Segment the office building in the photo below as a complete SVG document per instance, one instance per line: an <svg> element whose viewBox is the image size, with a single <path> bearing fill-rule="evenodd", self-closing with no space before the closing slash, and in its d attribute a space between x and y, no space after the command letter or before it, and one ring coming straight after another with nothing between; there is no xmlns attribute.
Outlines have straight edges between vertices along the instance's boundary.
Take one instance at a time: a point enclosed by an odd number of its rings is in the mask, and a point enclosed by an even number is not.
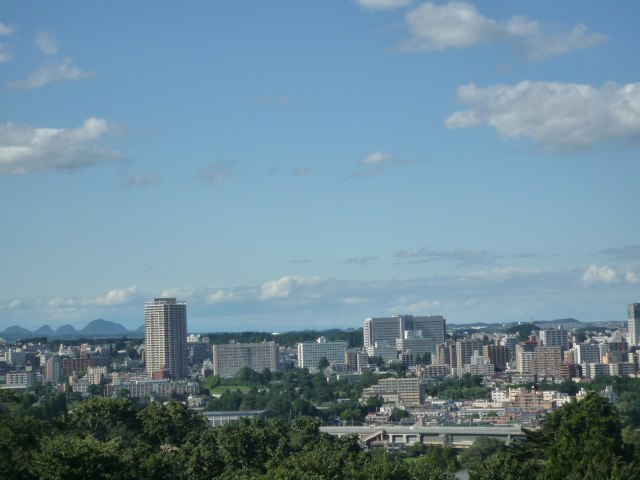
<svg viewBox="0 0 640 480"><path fill-rule="evenodd" d="M168 377L175 378L185 378L188 374L187 351L187 327L186 302L179 302L174 298L155 298L153 302L149 302L144 304L145 322L145 354L146 370L149 375L156 378Z"/></svg>
<svg viewBox="0 0 640 480"><path fill-rule="evenodd" d="M628 305L628 338L627 342L630 347L636 346L640 346L640 303L633 303Z"/></svg>
<svg viewBox="0 0 640 480"><path fill-rule="evenodd" d="M299 368L317 368L320 360L323 356L330 364L340 364L345 363L345 356L348 346L348 342L344 341L336 341L330 342L324 337L319 337L316 342L303 342L297 344L297 359Z"/></svg>
<svg viewBox="0 0 640 480"><path fill-rule="evenodd" d="M279 345L273 342L265 342L261 343L252 343L246 344L234 343L217 345L213 345L212 350L212 362L214 375L225 378L233 377L243 368L247 367L260 373L267 369L273 372L277 371L279 352Z"/></svg>
<svg viewBox="0 0 640 480"><path fill-rule="evenodd" d="M397 340L401 339L416 338L426 338L431 340L431 349L428 353L434 354L436 345L443 343L445 339L446 327L445 319L441 316L437 315L422 316L404 315L399 316L387 317L377 317L365 319L363 329L364 347L382 346L384 344L395 346Z"/></svg>

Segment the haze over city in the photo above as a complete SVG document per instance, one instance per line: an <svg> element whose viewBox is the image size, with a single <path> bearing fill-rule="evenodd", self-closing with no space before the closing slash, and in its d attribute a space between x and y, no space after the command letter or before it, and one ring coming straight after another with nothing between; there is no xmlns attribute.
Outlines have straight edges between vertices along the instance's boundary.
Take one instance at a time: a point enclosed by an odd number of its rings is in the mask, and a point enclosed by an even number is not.
<svg viewBox="0 0 640 480"><path fill-rule="evenodd" d="M626 305L640 300L640 226L638 222L638 140L640 132L640 68L637 59L639 5L635 2L608 4L597 2L423 2L407 0L298 1L140 2L127 3L9 2L0 11L0 213L3 253L0 257L0 326L81 325L100 317L135 329L143 323L143 303L155 297L176 297L187 302L189 331L268 330L362 326L364 317L402 314L443 315L450 323L523 321L572 317L585 321L625 320Z"/></svg>

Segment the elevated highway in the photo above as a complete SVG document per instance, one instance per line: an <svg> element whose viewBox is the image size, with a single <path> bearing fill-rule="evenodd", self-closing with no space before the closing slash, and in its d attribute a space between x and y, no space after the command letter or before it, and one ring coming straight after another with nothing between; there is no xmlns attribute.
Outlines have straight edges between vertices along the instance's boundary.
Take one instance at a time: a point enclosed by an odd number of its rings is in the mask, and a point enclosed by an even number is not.
<svg viewBox="0 0 640 480"><path fill-rule="evenodd" d="M373 426L332 426L320 427L321 431L335 436L358 435L361 441L369 446L388 444L402 444L409 445L421 442L426 445L437 445L450 446L456 448L466 448L472 445L476 438L481 437L495 438L508 444L515 438L525 438L520 425L490 426L423 426L371 425Z"/></svg>

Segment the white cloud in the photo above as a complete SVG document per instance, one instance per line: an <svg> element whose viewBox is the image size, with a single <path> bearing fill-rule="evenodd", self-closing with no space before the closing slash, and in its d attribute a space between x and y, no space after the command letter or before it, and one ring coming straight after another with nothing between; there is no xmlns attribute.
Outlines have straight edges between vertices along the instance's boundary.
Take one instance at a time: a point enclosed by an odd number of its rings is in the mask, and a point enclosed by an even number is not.
<svg viewBox="0 0 640 480"><path fill-rule="evenodd" d="M217 161L219 162L214 162L205 167L198 173L198 177L203 182L215 186L222 184L229 179L232 174L233 162Z"/></svg>
<svg viewBox="0 0 640 480"><path fill-rule="evenodd" d="M17 308L22 305L23 302L22 299L14 299L8 304L8 308L13 309Z"/></svg>
<svg viewBox="0 0 640 480"><path fill-rule="evenodd" d="M105 137L114 130L115 126L103 119L95 118L88 118L80 127L68 129L34 127L10 122L0 126L0 174L27 174L49 170L70 171L99 164L117 159L121 157L119 152L104 147L101 143Z"/></svg>
<svg viewBox="0 0 640 480"><path fill-rule="evenodd" d="M583 285L587 286L599 283L609 284L618 282L619 278L617 272L612 268L606 265L598 266L592 263L582 275L580 280Z"/></svg>
<svg viewBox="0 0 640 480"><path fill-rule="evenodd" d="M208 296L207 303L212 304L218 304L227 302L232 301L236 299L236 294L233 292L225 290L218 290Z"/></svg>
<svg viewBox="0 0 640 480"><path fill-rule="evenodd" d="M549 57L569 53L576 50L593 47L608 40L606 36L599 33L587 34L587 27L579 22L569 33L558 33L545 35L539 32L527 37L516 43L515 47L516 51L522 53L527 59L535 61Z"/></svg>
<svg viewBox="0 0 640 480"><path fill-rule="evenodd" d="M133 175L125 180L122 184L123 187L128 189L136 187L146 187L162 181L162 175L158 172L154 172L150 174L137 173Z"/></svg>
<svg viewBox="0 0 640 480"><path fill-rule="evenodd" d="M95 72L86 72L75 66L71 58L67 57L59 62L48 62L43 66L33 72L25 79L10 82L6 85L11 89L37 89L52 83L64 81L77 81L94 76Z"/></svg>
<svg viewBox="0 0 640 480"><path fill-rule="evenodd" d="M471 84L459 87L457 95L459 101L470 105L470 110L455 112L445 120L446 128L467 128L481 126L493 127L501 138L530 138L544 147L554 150L577 150L589 148L600 142L628 138L640 135L640 83L621 85L610 82L598 88L583 84L523 81L516 85L499 85L481 88Z"/></svg>
<svg viewBox="0 0 640 480"><path fill-rule="evenodd" d="M629 271L625 273L624 278L627 283L634 284L640 283L640 280L637 274L633 271Z"/></svg>
<svg viewBox="0 0 640 480"><path fill-rule="evenodd" d="M358 162L363 165L380 165L389 162L393 159L393 155L389 153L381 151L378 151L371 153L362 159Z"/></svg>
<svg viewBox="0 0 640 480"><path fill-rule="evenodd" d="M587 34L587 28L582 24L578 24L568 33L548 33L535 21L520 15L515 15L505 21L495 20L484 16L478 12L475 6L467 2L452 1L441 5L430 2L424 3L408 13L406 17L406 22L412 37L399 47L405 51L439 51L455 48L462 48L502 41L513 41L515 50L531 60L537 60L554 55L565 54L575 50L594 46L606 40L603 34Z"/></svg>
<svg viewBox="0 0 640 480"><path fill-rule="evenodd" d="M411 299L401 299L400 303L393 306L390 311L395 313L402 312L402 314L424 314L430 312L435 312L442 307L442 302L438 300L423 299L416 301L411 301Z"/></svg>
<svg viewBox="0 0 640 480"><path fill-rule="evenodd" d="M124 289L115 289L110 291L104 296L96 299L90 302L96 305L103 306L115 306L127 304L140 297L140 292L136 286L131 286Z"/></svg>
<svg viewBox="0 0 640 480"><path fill-rule="evenodd" d="M50 55L57 53L58 47L57 43L54 37L48 32L42 29L37 35L34 42L34 45L45 54Z"/></svg>
<svg viewBox="0 0 640 480"><path fill-rule="evenodd" d="M407 6L411 4L413 0L356 0L356 3L361 7L365 9L374 10L388 10Z"/></svg>
<svg viewBox="0 0 640 480"><path fill-rule="evenodd" d="M261 290L260 299L265 300L284 299L290 297L294 291L302 287L306 287L316 285L322 282L324 280L319 277L286 276L285 276L275 280L266 282L262 285Z"/></svg>
<svg viewBox="0 0 640 480"><path fill-rule="evenodd" d="M100 118L89 118L78 128L41 128L18 124L10 122L0 126L0 175L22 175L50 170L54 170L70 172L81 168L88 167L119 159L121 156L119 152L107 148L102 145L104 138L114 130L115 126Z"/></svg>
<svg viewBox="0 0 640 480"><path fill-rule="evenodd" d="M14 30L13 28L6 24L2 22L0 22L0 36L10 36L13 34Z"/></svg>

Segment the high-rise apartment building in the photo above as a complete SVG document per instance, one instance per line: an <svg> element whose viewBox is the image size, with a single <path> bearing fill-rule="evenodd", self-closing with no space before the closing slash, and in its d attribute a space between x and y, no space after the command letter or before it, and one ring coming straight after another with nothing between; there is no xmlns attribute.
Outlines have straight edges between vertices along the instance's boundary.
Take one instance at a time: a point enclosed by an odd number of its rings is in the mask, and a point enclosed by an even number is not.
<svg viewBox="0 0 640 480"><path fill-rule="evenodd" d="M173 378L184 378L188 375L187 352L187 329L186 302L179 302L174 298L155 298L153 302L149 302L144 304L145 322L145 360L147 373L152 376L169 376Z"/></svg>
<svg viewBox="0 0 640 480"><path fill-rule="evenodd" d="M636 346L640 346L640 303L633 303L628 305L628 343L629 347Z"/></svg>
<svg viewBox="0 0 640 480"><path fill-rule="evenodd" d="M568 336L566 332L561 326L555 329L546 329L540 330L538 334L540 342L543 346L558 346L562 347L564 351L568 350Z"/></svg>

